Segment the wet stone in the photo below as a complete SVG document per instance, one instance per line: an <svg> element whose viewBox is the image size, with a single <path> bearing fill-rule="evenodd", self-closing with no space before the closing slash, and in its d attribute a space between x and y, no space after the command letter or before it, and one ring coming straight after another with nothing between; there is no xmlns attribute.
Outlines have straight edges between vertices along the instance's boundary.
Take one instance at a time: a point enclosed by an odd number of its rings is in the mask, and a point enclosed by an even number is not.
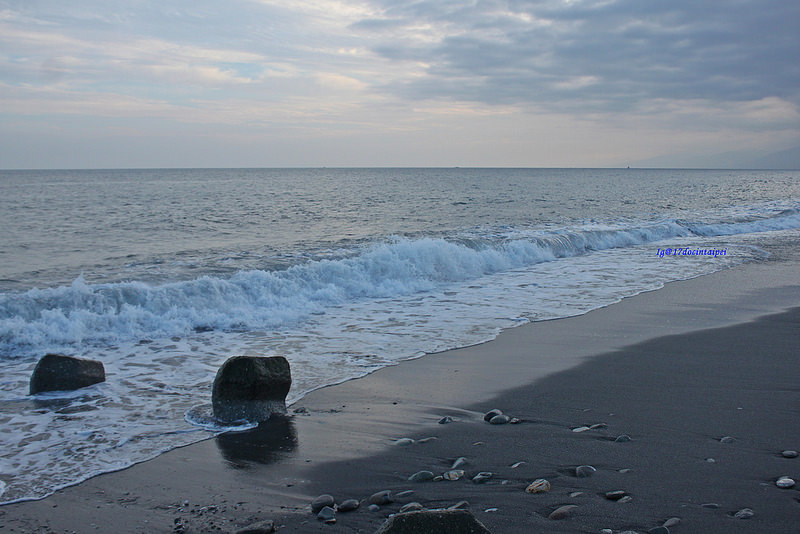
<svg viewBox="0 0 800 534"><path fill-rule="evenodd" d="M728 444L732 443L736 441L735 438L734 438L730 436L725 436L719 439L720 443L724 444Z"/></svg>
<svg viewBox="0 0 800 534"><path fill-rule="evenodd" d="M448 509L452 510L457 509L469 509L470 507L468 501L459 501L459 502L447 508Z"/></svg>
<svg viewBox="0 0 800 534"><path fill-rule="evenodd" d="M565 505L555 509L552 513L549 514L548 518L552 520L561 520L566 518L573 513L573 512L577 507L577 505Z"/></svg>
<svg viewBox="0 0 800 534"><path fill-rule="evenodd" d="M376 504L370 504L368 508L369 511L372 512L376 512L380 510L380 506Z"/></svg>
<svg viewBox="0 0 800 534"><path fill-rule="evenodd" d="M400 508L399 513L403 513L407 512L414 511L424 510L424 507L418 502L411 502L406 504Z"/></svg>
<svg viewBox="0 0 800 534"><path fill-rule="evenodd" d="M734 513L734 517L738 519L748 519L752 518L755 514L753 510L748 508L744 508Z"/></svg>
<svg viewBox="0 0 800 534"><path fill-rule="evenodd" d="M501 425L509 423L511 421L510 417L506 415L500 414L500 415L493 416L489 422L489 423L493 425Z"/></svg>
<svg viewBox="0 0 800 534"><path fill-rule="evenodd" d="M442 475L445 480L452 481L456 481L464 477L465 471L458 469L454 469L446 472Z"/></svg>
<svg viewBox="0 0 800 534"><path fill-rule="evenodd" d="M489 422L490 422L493 417L503 414L501 410L497 409L492 409L484 415L484 421Z"/></svg>
<svg viewBox="0 0 800 534"><path fill-rule="evenodd" d="M440 424L448 424L453 422L454 420L453 418L449 416L444 416L446 417L442 417L438 422Z"/></svg>
<svg viewBox="0 0 800 534"><path fill-rule="evenodd" d="M575 428L574 429L573 427L572 432L576 433L580 433L585 432L590 430L590 427L586 426L580 426Z"/></svg>
<svg viewBox="0 0 800 534"><path fill-rule="evenodd" d="M318 519L326 523L335 523L336 521L335 515L336 513L334 509L328 506L326 506L321 509L317 515Z"/></svg>
<svg viewBox="0 0 800 534"><path fill-rule="evenodd" d="M664 522L662 526L669 528L675 526L676 526L680 523L681 519L677 517L673 517L668 519Z"/></svg>
<svg viewBox="0 0 800 534"><path fill-rule="evenodd" d="M787 489L791 488L795 486L795 481L791 478L787 476L781 476L776 482L776 486L783 489Z"/></svg>
<svg viewBox="0 0 800 534"><path fill-rule="evenodd" d="M414 473L414 474L409 477L409 482L424 482L432 480L435 476L433 472L425 470Z"/></svg>
<svg viewBox="0 0 800 534"><path fill-rule="evenodd" d="M708 509L717 509L721 506L717 503L704 503L700 505L702 506L701 507Z"/></svg>
<svg viewBox="0 0 800 534"><path fill-rule="evenodd" d="M353 511L359 508L360 502L356 499L349 499L344 501L336 508L337 512L345 513L348 512Z"/></svg>
<svg viewBox="0 0 800 534"><path fill-rule="evenodd" d="M407 498L414 494L414 490L405 490L394 495L395 500L402 500Z"/></svg>
<svg viewBox="0 0 800 534"><path fill-rule="evenodd" d="M655 527L648 530L648 534L670 534L670 532L668 528L663 526L658 526L660 527Z"/></svg>
<svg viewBox="0 0 800 534"><path fill-rule="evenodd" d="M790 458L788 459L797 458L799 454L797 451L793 450L785 450L781 453L784 458Z"/></svg>
<svg viewBox="0 0 800 534"><path fill-rule="evenodd" d="M492 478L493 474L490 472L480 472L472 478L472 482L473 482L477 484L482 484L486 482Z"/></svg>
<svg viewBox="0 0 800 534"><path fill-rule="evenodd" d="M632 441L632 439L629 435L625 434L620 434L614 441L614 442L619 443L623 443Z"/></svg>
<svg viewBox="0 0 800 534"><path fill-rule="evenodd" d="M381 505L392 503L393 501L390 490L383 490L375 493L369 497L368 502L372 504Z"/></svg>
<svg viewBox="0 0 800 534"><path fill-rule="evenodd" d="M316 514L320 512L325 506L333 507L335 503L334 497L328 494L324 494L319 496L312 501L311 506L312 512Z"/></svg>
<svg viewBox="0 0 800 534"><path fill-rule="evenodd" d="M615 491L610 491L605 493L605 498L614 501L618 501L622 499L622 498L626 496L626 492L621 490L617 490Z"/></svg>
<svg viewBox="0 0 800 534"><path fill-rule="evenodd" d="M414 444L416 440L409 438L402 438L395 441L393 445L400 446L409 446Z"/></svg>
<svg viewBox="0 0 800 534"><path fill-rule="evenodd" d="M528 493L542 493L549 492L551 488L550 482L545 479L537 479L527 487L525 491Z"/></svg>
<svg viewBox="0 0 800 534"><path fill-rule="evenodd" d="M466 458L464 457L458 457L453 463L451 467L451 469L456 469L467 464L468 462Z"/></svg>

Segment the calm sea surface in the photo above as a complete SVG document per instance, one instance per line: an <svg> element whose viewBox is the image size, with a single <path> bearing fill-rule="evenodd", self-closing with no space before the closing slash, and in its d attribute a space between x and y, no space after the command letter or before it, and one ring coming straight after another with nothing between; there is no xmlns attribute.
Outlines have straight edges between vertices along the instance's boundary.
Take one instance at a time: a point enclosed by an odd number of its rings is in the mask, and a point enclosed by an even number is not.
<svg viewBox="0 0 800 534"><path fill-rule="evenodd" d="M484 169L215 169L211 170L0 171L0 502L37 498L100 473L121 468L222 431L209 417L210 387L218 366L230 356L282 354L290 360L294 382L289 401L297 400L310 390L357 377L404 359L492 339L503 329L532 321L580 314L674 280L698 276L748 261L764 261L767 245L796 246L800 237L800 172L780 171ZM77 392L27 396L29 376L39 357L54 351L102 360L109 380ZM685 247L693 254L665 254Z"/></svg>

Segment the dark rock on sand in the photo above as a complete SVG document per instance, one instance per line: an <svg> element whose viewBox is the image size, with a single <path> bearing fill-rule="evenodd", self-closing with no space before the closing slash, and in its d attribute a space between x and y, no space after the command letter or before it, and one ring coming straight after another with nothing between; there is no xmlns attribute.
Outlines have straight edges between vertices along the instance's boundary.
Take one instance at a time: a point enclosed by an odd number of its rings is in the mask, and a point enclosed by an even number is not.
<svg viewBox="0 0 800 534"><path fill-rule="evenodd" d="M384 491L377 492L370 496L368 500L369 503L379 505L383 505L392 503L393 501L390 490L382 490Z"/></svg>
<svg viewBox="0 0 800 534"><path fill-rule="evenodd" d="M508 416L503 414L498 414L500 415L496 415L489 420L489 423L493 425L500 425L509 423L512 419Z"/></svg>
<svg viewBox="0 0 800 534"><path fill-rule="evenodd" d="M321 509L317 515L318 519L326 523L336 523L336 511L332 507L326 506Z"/></svg>
<svg viewBox="0 0 800 534"><path fill-rule="evenodd" d="M614 441L617 443L622 443L629 442L632 440L630 436L626 434L620 434Z"/></svg>
<svg viewBox="0 0 800 534"><path fill-rule="evenodd" d="M432 480L435 476L433 472L425 470L414 473L407 479L411 482L424 482Z"/></svg>
<svg viewBox="0 0 800 534"><path fill-rule="evenodd" d="M29 392L32 395L42 392L53 391L65 391L74 390L105 381L104 365L98 361L73 357L60 354L48 354L39 360L30 379Z"/></svg>
<svg viewBox="0 0 800 534"><path fill-rule="evenodd" d="M785 450L781 453L784 458L790 458L788 459L796 458L799 456L798 452L793 450Z"/></svg>
<svg viewBox="0 0 800 534"><path fill-rule="evenodd" d="M492 409L484 415L484 421L489 422L490 422L492 418L499 415L503 415L502 411L498 409Z"/></svg>
<svg viewBox="0 0 800 534"><path fill-rule="evenodd" d="M621 490L615 490L617 491L613 491L607 492L605 494L605 498L614 501L618 501L625 497L626 496L626 492Z"/></svg>
<svg viewBox="0 0 800 534"><path fill-rule="evenodd" d="M743 508L735 513L734 516L737 519L748 519L752 518L755 514L753 510L749 508Z"/></svg>
<svg viewBox="0 0 800 534"><path fill-rule="evenodd" d="M582 465L575 468L575 473L576 477L581 478L585 478L590 477L596 472L596 468L592 466L588 465Z"/></svg>
<svg viewBox="0 0 800 534"><path fill-rule="evenodd" d="M493 477L493 473L489 472L480 472L472 478L472 482L477 484L481 484L485 483Z"/></svg>
<svg viewBox="0 0 800 534"><path fill-rule="evenodd" d="M454 420L452 417L448 416L444 416L437 422L440 424L448 424L453 422Z"/></svg>
<svg viewBox="0 0 800 534"><path fill-rule="evenodd" d="M570 515L577 507L577 505L564 505L557 508L551 513L548 516L549 519L554 520L560 520L564 519Z"/></svg>
<svg viewBox="0 0 800 534"><path fill-rule="evenodd" d="M336 508L337 512L345 513L348 512L353 511L359 508L360 502L356 499L347 499L340 504Z"/></svg>
<svg viewBox="0 0 800 534"><path fill-rule="evenodd" d="M404 513L412 511L416 511L425 510L421 503L417 502L411 502L406 504L400 508L399 513Z"/></svg>
<svg viewBox="0 0 800 534"><path fill-rule="evenodd" d="M328 494L323 494L314 499L311 504L311 508L313 513L319 513L320 510L326 506L333 507L335 503L334 497Z"/></svg>
<svg viewBox="0 0 800 534"><path fill-rule="evenodd" d="M388 519L375 534L439 534L445 532L449 534L486 534L491 532L480 522L476 519L472 513L466 510L455 509L449 510L434 510L416 511L397 514Z"/></svg>
<svg viewBox="0 0 800 534"><path fill-rule="evenodd" d="M273 520L267 520L261 522L250 525L246 527L235 532L235 534L271 534L275 532L275 528Z"/></svg>
<svg viewBox="0 0 800 534"><path fill-rule="evenodd" d="M220 368L213 383L212 400L214 416L220 420L230 422L241 420L247 420L251 422L259 422L267 420L274 413L287 414L285 399L292 382L289 364L283 356L267 357L259 357L239 356L228 359Z"/></svg>

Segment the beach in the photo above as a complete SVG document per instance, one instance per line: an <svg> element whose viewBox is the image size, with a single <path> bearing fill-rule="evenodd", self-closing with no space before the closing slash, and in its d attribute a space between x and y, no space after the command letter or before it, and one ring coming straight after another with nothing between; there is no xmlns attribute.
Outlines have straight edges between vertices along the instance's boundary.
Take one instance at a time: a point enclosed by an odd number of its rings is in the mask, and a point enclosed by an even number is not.
<svg viewBox="0 0 800 534"><path fill-rule="evenodd" d="M315 391L290 408L290 416L265 423L258 431L224 435L172 451L122 471L102 475L41 500L11 504L0 507L0 524L5 532L233 532L260 521L273 520L279 532L375 532L389 515L411 501L428 508L447 508L462 501L491 532L547 531L552 532L646 531L672 520L672 532L797 531L798 488L782 489L774 484L780 475L800 479L800 460L782 457L783 450L800 450L797 348L800 337L800 286L794 259L744 265L666 287L581 316L536 323L508 330L491 342L423 357L380 370L366 377ZM321 523L311 511L310 502L320 494L363 501L356 511L336 514L336 524ZM443 474L463 456L463 479L411 483L407 478L422 470ZM482 416L494 408L520 420L519 424L491 425ZM370 512L367 498L386 489L396 501ZM536 479L548 479L552 489L542 494L524 491ZM574 504L562 520L547 519L555 509ZM575 468L584 464L595 468L590 477L575 477ZM622 490L627 498L613 502L604 494ZM483 484L470 481L479 472L493 473ZM754 512L748 520L733 517L744 508Z"/></svg>

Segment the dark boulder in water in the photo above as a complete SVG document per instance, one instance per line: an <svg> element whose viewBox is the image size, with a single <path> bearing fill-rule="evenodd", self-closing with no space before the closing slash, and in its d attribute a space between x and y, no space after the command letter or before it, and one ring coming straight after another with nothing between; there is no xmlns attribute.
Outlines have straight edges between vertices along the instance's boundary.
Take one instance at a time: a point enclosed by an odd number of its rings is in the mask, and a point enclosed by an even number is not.
<svg viewBox="0 0 800 534"><path fill-rule="evenodd" d="M449 509L445 510L428 510L399 513L389 518L375 534L437 534L445 532L449 534L485 534L490 532L470 511L461 509Z"/></svg>
<svg viewBox="0 0 800 534"><path fill-rule="evenodd" d="M252 422L266 421L274 413L287 414L285 399L291 385L291 374L288 361L283 356L265 357L238 356L229 359L220 368L213 383L212 396L212 404L214 417L221 421L230 422L245 420Z"/></svg>
<svg viewBox="0 0 800 534"><path fill-rule="evenodd" d="M49 391L67 391L74 390L105 381L105 373L103 364L98 361L73 357L60 354L46 354L37 364L30 379L29 391L31 395Z"/></svg>

